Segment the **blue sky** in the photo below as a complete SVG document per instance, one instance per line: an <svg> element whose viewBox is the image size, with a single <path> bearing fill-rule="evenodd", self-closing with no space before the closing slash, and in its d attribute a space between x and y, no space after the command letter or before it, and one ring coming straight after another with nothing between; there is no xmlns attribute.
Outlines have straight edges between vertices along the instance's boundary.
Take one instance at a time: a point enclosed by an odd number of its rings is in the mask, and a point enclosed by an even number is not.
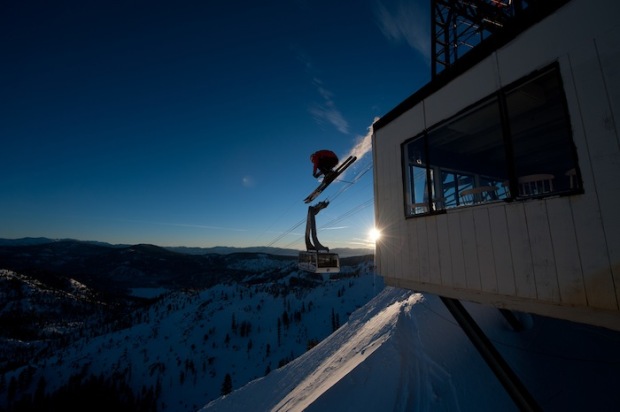
<svg viewBox="0 0 620 412"><path fill-rule="evenodd" d="M372 123L430 80L428 1L345 1L309 0L257 2L235 1L93 1L81 2L10 1L0 5L0 129L3 172L0 176L0 238L39 236L124 243L150 243L162 246L272 246L302 249L307 207L302 201L316 186L309 157L315 150L330 149L343 158L366 136ZM336 182L317 200L329 199L332 203L317 216L320 242L330 247L357 247L366 242L373 223L372 159L369 152L355 163L342 181Z"/></svg>

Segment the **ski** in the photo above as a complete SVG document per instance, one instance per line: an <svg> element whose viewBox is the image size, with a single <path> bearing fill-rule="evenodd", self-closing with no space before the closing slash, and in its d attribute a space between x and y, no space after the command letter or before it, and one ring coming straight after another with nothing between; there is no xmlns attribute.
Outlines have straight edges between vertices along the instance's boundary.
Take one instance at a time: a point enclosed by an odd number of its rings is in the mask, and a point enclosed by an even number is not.
<svg viewBox="0 0 620 412"><path fill-rule="evenodd" d="M309 195L304 199L304 203L310 203L318 196L339 176L354 162L356 161L357 157L353 156L349 156L347 159L338 166L331 172L324 176L323 180L317 188Z"/></svg>

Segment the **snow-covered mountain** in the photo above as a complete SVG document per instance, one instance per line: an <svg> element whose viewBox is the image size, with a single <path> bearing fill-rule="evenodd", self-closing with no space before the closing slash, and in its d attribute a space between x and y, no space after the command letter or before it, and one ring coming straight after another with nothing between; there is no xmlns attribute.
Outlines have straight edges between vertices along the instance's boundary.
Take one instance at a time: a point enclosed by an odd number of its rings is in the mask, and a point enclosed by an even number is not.
<svg viewBox="0 0 620 412"><path fill-rule="evenodd" d="M65 323L63 333L50 339L44 334L8 336L4 333L0 343L6 351L0 370L0 404L23 408L48 405L80 407L93 403L93 395L101 405L165 411L194 411L221 395L223 383L229 375L231 389L235 389L284 365L304 353L346 322L351 313L362 306L383 289L382 279L373 274L372 258L343 259L343 271L333 281L323 282L297 271L293 260L260 254L247 254L226 260L225 268L219 259L215 268L237 275L235 280L224 274L214 286L203 288L172 288L170 281L132 289L124 301L115 295L113 301L98 300L97 294L86 287L75 289L75 296L66 290L13 271L3 270L0 285L0 295L10 300L2 319L17 317L24 319L42 318L41 322L30 322L29 331L63 321L64 317L48 318L52 308L67 308L66 314L74 317ZM117 315L103 323L100 308L107 308L114 304ZM70 305L62 299L79 301L81 295L89 296L82 306ZM79 284L68 278L63 282ZM100 394L108 394L107 398L99 399Z"/></svg>
<svg viewBox="0 0 620 412"><path fill-rule="evenodd" d="M214 284L193 288L185 270L195 268L195 260L147 245L106 250L107 261L100 258L101 249L88 247L80 259L81 247L62 244L56 249L13 249L42 266L25 266L27 273L11 270L0 271L0 410L87 409L163 411L391 411L450 411L517 410L508 395L438 297L383 286L382 278L375 274L371 256L343 259L343 273L326 283L296 270L294 259L263 254L240 254L210 258L202 269L211 274ZM620 371L619 332L526 314L516 314L525 329L515 332L496 308L466 303L466 307L544 410L618 410ZM107 279L101 266L85 274L82 270L86 258L112 269ZM123 288L98 287L106 281L123 283ZM0 253L0 264L17 262L18 258L6 260ZM61 275L65 269L79 278ZM127 272L114 270L120 262ZM175 266L179 272L178 279L172 275ZM139 272L134 279L126 273ZM52 261L51 270L42 270Z"/></svg>
<svg viewBox="0 0 620 412"><path fill-rule="evenodd" d="M438 297L388 287L366 305L353 313L348 322L313 349L285 366L207 405L201 412L230 411L320 411L502 411L519 410L442 303ZM620 404L620 355L619 350L620 334L609 330L552 319L522 314L518 315L526 329L518 332L513 331L497 309L474 304L465 305L532 394L543 411L617 411Z"/></svg>

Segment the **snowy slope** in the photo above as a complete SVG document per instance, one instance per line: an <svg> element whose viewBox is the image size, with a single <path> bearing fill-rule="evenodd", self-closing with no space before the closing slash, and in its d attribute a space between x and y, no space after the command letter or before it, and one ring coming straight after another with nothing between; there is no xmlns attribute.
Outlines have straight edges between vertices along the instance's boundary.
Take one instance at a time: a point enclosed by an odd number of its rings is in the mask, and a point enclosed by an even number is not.
<svg viewBox="0 0 620 412"><path fill-rule="evenodd" d="M380 295L353 315L347 324L312 350L290 364L260 380L251 383L244 388L210 404L203 410L212 411L272 410L277 411L337 411L436 410L459 410L459 404L454 382L448 369L433 360L434 343L423 338L430 335L418 330L417 320L426 321L430 310L421 304L425 300L422 295L398 289L387 288ZM459 339L455 340L452 332L443 330L436 333L450 340L456 349L466 343ZM511 407L510 400L500 397L494 404L506 410ZM459 363L475 357L475 353L466 350Z"/></svg>
<svg viewBox="0 0 620 412"><path fill-rule="evenodd" d="M20 382L13 387L23 388L14 398L19 399L22 394L33 393L42 385L46 394L53 394L72 382L97 377L126 385L136 394L142 394L149 399L155 397L158 411L194 411L219 396L226 373L231 375L233 388L237 388L276 369L304 353L310 347L331 334L334 329L346 322L350 314L365 304L384 288L382 280L371 272L371 261L366 261L355 266L343 268L345 278L321 283L305 279L305 274L290 269L290 264L264 257L239 262L240 266L254 268L256 274L234 283L222 283L208 289L175 291L164 295L143 309L135 310L130 318L95 336L88 335L51 354L47 351L33 357L27 366L10 371L0 377L5 382ZM6 398L0 389L0 410Z"/></svg>
<svg viewBox="0 0 620 412"><path fill-rule="evenodd" d="M230 283L222 283L207 289L167 291L158 287L153 295L164 294L126 318L93 334L91 328L56 350L33 350L45 343L5 341L3 348L32 347L32 354L27 364L13 369L9 364L0 374L0 408L12 401L40 393L50 396L75 384L96 378L114 391L130 390L136 398L133 404L151 406L145 410L174 411L323 411L445 411L517 410L509 397L437 296L384 287L381 278L373 274L370 260L343 268L344 278L326 282L313 282L287 264L260 256L238 263L238 268L255 268L254 274ZM546 411L616 410L620 402L620 333L538 316L517 314L526 330L514 332L496 308L465 303L466 307ZM49 303L66 294L53 293L14 273L5 271L5 278L11 285L19 279L23 296L37 296L22 303L48 312ZM73 408L89 409L94 400L86 396L79 400L71 397L67 403ZM227 374L232 378L233 393L220 399L222 385ZM89 296L76 283L75 296ZM9 299L14 288L8 287L4 299Z"/></svg>
<svg viewBox="0 0 620 412"><path fill-rule="evenodd" d="M413 411L504 411L517 410L509 397L438 298L387 287L380 295L352 315L348 323L312 350L279 370L207 405L203 411ZM614 410L620 402L617 386L620 380L620 356L617 352L619 335L611 331L544 318L519 315L527 330L520 332L512 331L496 309L468 303L466 306L531 391L544 410Z"/></svg>

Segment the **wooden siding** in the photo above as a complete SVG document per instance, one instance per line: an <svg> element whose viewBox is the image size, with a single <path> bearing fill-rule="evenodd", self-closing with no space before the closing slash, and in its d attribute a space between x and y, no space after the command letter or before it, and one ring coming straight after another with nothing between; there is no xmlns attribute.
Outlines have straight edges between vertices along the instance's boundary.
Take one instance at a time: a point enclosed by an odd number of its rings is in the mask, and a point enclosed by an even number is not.
<svg viewBox="0 0 620 412"><path fill-rule="evenodd" d="M456 291L468 291L475 294L473 300L510 308L583 321L583 311L572 317L569 310L580 308L616 312L617 325L601 325L620 329L620 318L611 269L588 265L587 262L606 262L605 247L600 243L604 237L601 225L598 233L590 227L584 241L579 240L579 229L571 223L575 217L573 207L574 200L568 196L506 204L502 203L448 210L446 214L405 220L405 230L388 231L391 240L381 243L381 248L389 253L382 253L380 260L388 265L379 267L388 284L397 285L409 284L413 289L451 296ZM560 306L568 307L567 312L559 315L558 310ZM555 306L547 311L542 304ZM593 324L602 324L590 315ZM513 305L519 299L520 305Z"/></svg>
<svg viewBox="0 0 620 412"><path fill-rule="evenodd" d="M373 138L376 221L384 235L377 245L378 272L385 277L387 284L519 310L599 325L620 330L620 172L620 27L612 10L620 11L620 5L614 1L573 0L555 14L532 28L474 67L375 132ZM450 209L442 214L411 218L405 218L405 206L401 144L425 129L452 116L480 99L538 69L555 61L559 62L584 189L584 194L505 203L500 202ZM556 27L572 27L568 32Z"/></svg>

